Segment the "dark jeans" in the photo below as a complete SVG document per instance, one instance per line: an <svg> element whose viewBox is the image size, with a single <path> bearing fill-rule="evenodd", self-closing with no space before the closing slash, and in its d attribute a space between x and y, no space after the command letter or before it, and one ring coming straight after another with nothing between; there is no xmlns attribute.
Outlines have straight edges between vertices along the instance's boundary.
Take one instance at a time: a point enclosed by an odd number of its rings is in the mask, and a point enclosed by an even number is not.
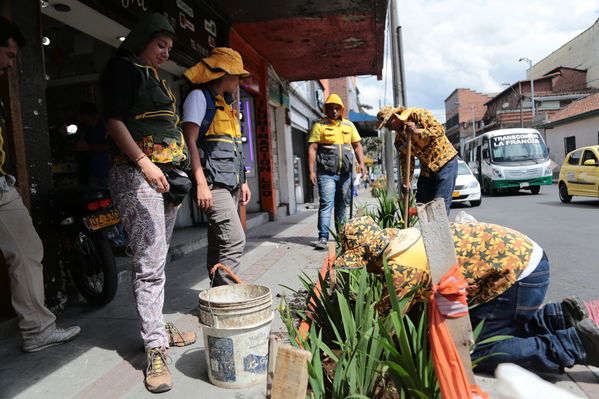
<svg viewBox="0 0 599 399"><path fill-rule="evenodd" d="M458 164L456 156L447 162L437 173L433 173L429 176L420 175L417 182L416 201L420 203L426 203L438 198L444 198L447 214L449 215L453 192L454 190Z"/></svg>
<svg viewBox="0 0 599 399"><path fill-rule="evenodd" d="M318 186L320 197L318 221L318 226L319 238L324 238L328 240L329 236L329 229L331 222L331 215L334 207L335 219L335 223L343 223L346 217L346 211L350 204L352 199L351 180L351 172L344 174L318 174Z"/></svg>
<svg viewBox="0 0 599 399"><path fill-rule="evenodd" d="M510 335L514 337L477 347L472 354L473 359L493 354L479 363L475 370L483 372L492 372L499 363L510 362L532 371L541 372L562 373L565 367L571 367L575 364L585 364L586 354L582 343L574 327L566 329L561 303L550 303L542 306L549 282L549 263L545 254L536 269L529 276L517 282L500 296L489 302L471 309L470 316L473 328L484 318L484 327L477 341L500 335Z"/></svg>

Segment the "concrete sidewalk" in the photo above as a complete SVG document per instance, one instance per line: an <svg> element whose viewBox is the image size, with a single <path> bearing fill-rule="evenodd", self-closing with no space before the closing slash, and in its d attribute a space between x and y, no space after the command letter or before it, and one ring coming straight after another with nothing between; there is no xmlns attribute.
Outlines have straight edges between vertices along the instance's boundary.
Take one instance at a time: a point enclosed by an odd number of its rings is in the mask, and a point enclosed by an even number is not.
<svg viewBox="0 0 599 399"><path fill-rule="evenodd" d="M0 325L0 355L3 360L0 364L0 398L130 398L155 397L143 386L143 371L145 361L126 260L121 262L121 282L116 298L107 306L99 308L82 303L70 306L58 319L60 326L79 324L83 330L81 334L74 342L29 354L21 352L19 334L14 320ZM196 311L199 292L209 287L205 263L205 227L176 230L167 267L167 280L164 310L165 318L183 329L198 330L198 341L189 347L170 349L174 388L160 397L237 398L264 398L265 385L238 390L219 389L208 382L204 347ZM238 275L244 282L265 285L272 288L275 306L281 301L275 296L288 294L289 290L282 287L300 288L298 276L304 272L314 279L324 260L326 252L315 250L317 213L313 206L309 210L305 206L297 214L269 223L261 216L249 222L247 246ZM567 375L550 377L552 382L581 397L598 397L595 390L599 379L584 366L575 372L584 380L577 384ZM480 385L493 396L497 382L491 378L477 377ZM373 199L363 190L355 203L372 203ZM284 329L277 312L273 324L273 331Z"/></svg>

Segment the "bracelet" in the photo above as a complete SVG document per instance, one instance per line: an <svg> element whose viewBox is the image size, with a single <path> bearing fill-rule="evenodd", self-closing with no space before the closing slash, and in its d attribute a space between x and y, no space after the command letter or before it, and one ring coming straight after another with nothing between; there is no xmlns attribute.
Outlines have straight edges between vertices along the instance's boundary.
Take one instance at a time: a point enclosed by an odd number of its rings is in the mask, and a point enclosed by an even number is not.
<svg viewBox="0 0 599 399"><path fill-rule="evenodd" d="M134 162L136 163L134 164L138 164L138 163L142 158L147 157L146 154L142 153L141 155L136 158Z"/></svg>

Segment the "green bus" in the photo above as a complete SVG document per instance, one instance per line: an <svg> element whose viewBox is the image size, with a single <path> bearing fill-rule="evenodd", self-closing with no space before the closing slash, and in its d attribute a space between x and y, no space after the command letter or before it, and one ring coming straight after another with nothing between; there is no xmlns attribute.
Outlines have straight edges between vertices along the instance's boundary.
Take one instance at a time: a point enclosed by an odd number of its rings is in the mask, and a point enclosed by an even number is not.
<svg viewBox="0 0 599 399"><path fill-rule="evenodd" d="M468 165L480 183L484 193L492 195L499 191L516 192L521 189L529 190L534 194L539 194L541 185L552 185L552 172L547 148L540 133L536 129L516 128L514 129L503 129L491 131L466 141L463 148L463 159Z"/></svg>

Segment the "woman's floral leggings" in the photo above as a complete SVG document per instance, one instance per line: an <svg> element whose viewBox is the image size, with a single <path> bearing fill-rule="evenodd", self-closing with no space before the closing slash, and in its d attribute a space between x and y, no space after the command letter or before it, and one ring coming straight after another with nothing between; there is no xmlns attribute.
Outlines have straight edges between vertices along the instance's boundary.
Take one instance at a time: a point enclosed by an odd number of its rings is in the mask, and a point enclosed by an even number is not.
<svg viewBox="0 0 599 399"><path fill-rule="evenodd" d="M137 311L141 320L141 334L146 351L156 347L168 347L168 338L164 326L163 311L165 276L165 263L176 218L178 208L164 203L162 194L151 188L138 168L128 165L115 165L111 168L109 185L112 196L129 238L129 245L133 254L133 262L132 279Z"/></svg>

